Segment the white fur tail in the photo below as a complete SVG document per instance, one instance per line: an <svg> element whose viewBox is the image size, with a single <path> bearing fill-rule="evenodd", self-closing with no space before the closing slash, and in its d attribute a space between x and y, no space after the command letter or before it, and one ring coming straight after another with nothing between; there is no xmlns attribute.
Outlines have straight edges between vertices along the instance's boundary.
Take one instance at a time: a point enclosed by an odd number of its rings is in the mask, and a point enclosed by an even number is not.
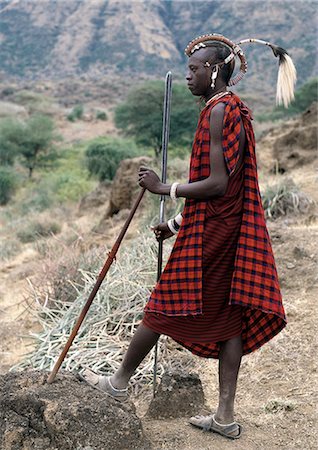
<svg viewBox="0 0 318 450"><path fill-rule="evenodd" d="M294 92L296 80L297 78L296 69L292 60L290 56L286 53L278 55L280 59L279 63L279 67L277 83L276 102L277 106L283 104L286 109L294 99Z"/></svg>

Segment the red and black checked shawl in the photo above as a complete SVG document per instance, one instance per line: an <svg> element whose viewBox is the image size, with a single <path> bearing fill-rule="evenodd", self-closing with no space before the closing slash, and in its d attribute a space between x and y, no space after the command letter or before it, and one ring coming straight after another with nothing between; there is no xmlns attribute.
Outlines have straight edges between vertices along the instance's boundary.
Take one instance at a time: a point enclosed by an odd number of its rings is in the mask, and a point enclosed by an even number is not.
<svg viewBox="0 0 318 450"><path fill-rule="evenodd" d="M251 352L262 345L278 333L286 325L286 321L274 258L264 215L259 188L255 150L255 139L248 109L235 94L231 93L207 105L201 112L194 140L190 164L189 183L198 181L210 176L210 111L219 102L225 103L222 146L229 176L233 173L239 157L239 139L241 123L245 129L247 142L244 163L244 197L242 219L235 260L229 303L244 306L243 315L243 329L242 333L244 354ZM145 311L159 313L172 316L202 315L202 240L204 228L206 201L186 199L183 214L183 221L167 264L145 307Z"/></svg>

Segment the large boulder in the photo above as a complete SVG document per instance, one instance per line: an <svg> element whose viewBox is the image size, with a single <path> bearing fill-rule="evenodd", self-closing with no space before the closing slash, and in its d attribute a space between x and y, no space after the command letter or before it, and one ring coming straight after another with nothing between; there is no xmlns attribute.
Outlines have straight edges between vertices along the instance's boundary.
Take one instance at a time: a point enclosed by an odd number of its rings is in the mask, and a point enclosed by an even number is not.
<svg viewBox="0 0 318 450"><path fill-rule="evenodd" d="M12 373L0 376L0 450L139 450L149 450L151 447L144 437L140 419L136 416L135 409L131 403L123 404L77 380L73 375L61 372L53 384L47 384L47 373L39 371L31 371L22 373Z"/></svg>
<svg viewBox="0 0 318 450"><path fill-rule="evenodd" d="M106 214L106 218L118 213L121 210L131 208L137 196L137 192L141 190L138 184L138 170L141 165L150 166L153 160L150 157L143 156L121 161L113 181L110 196L109 208Z"/></svg>
<svg viewBox="0 0 318 450"><path fill-rule="evenodd" d="M271 172L278 172L283 173L288 172L304 165L311 164L316 160L318 123L317 125L317 104L315 101L302 115L294 119L282 122L276 127L269 131L257 144L257 157L260 167Z"/></svg>

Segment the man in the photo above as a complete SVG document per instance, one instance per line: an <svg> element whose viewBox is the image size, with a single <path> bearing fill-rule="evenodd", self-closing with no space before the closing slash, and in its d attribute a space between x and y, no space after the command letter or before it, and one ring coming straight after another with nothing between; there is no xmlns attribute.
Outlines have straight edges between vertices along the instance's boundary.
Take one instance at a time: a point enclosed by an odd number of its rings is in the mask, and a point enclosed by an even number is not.
<svg viewBox="0 0 318 450"><path fill-rule="evenodd" d="M193 145L190 167L189 183L162 184L155 171L141 166L139 173L139 184L155 194L186 198L183 215L153 228L158 241L179 233L167 264L145 308L144 319L136 331L119 369L110 377L103 377L88 371L83 375L89 383L119 399L126 398L128 383L135 370L153 347L162 333L168 335L198 356L219 358L219 403L214 415L192 417L189 422L198 427L216 432L231 439L238 439L241 434L241 426L234 421L234 402L238 373L242 356L258 348L282 330L286 323L273 255L264 217L257 179L254 137L249 110L237 96L227 90L227 86L240 80L246 71L246 60L241 48L223 36L215 35L205 35L191 42L185 52L189 56L187 82L192 94L203 98L206 104L201 113ZM239 56L241 63L241 72L232 80L235 56ZM283 101L292 94L281 88L280 94ZM286 58L286 52L279 48L280 59ZM264 43L271 46L275 54L277 47Z"/></svg>

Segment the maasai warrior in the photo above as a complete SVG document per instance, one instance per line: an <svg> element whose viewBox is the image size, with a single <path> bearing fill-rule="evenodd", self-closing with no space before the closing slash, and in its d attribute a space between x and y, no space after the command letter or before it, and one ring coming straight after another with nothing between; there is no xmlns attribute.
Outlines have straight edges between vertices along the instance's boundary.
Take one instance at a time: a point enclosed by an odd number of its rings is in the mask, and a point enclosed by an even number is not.
<svg viewBox="0 0 318 450"><path fill-rule="evenodd" d="M206 102L200 116L194 140L190 164L189 184L162 184L156 173L149 168L141 167L139 173L139 184L155 194L186 198L183 214L153 228L157 239L166 239L178 233L170 258L146 306L143 320L136 331L119 369L110 377L104 377L87 370L83 377L93 386L106 391L120 400L127 396L127 385L135 370L155 344L162 333L169 336L198 356L219 359L219 403L214 415L192 417L189 423L204 429L214 431L234 440L241 436L241 426L234 421L234 400L241 357L259 348L285 327L286 321L271 244L265 222L258 183L254 138L250 112L238 96L227 90L227 86L237 83L247 70L245 55L239 45L222 36L213 34L199 37L187 46L186 53L189 58L187 80L192 95L203 97ZM278 82L278 102L287 105L293 97L295 69L290 58L284 50L265 42L253 39L238 43L255 42L269 45L280 60L280 70ZM236 55L241 61L240 73L231 80Z"/></svg>

